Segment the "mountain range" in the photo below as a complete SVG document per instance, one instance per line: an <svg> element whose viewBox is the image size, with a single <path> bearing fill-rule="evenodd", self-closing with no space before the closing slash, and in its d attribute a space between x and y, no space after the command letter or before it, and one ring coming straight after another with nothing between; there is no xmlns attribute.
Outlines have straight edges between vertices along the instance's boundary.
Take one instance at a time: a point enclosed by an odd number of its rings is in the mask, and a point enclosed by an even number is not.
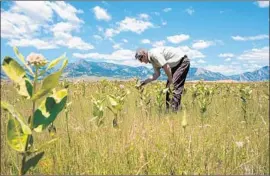
<svg viewBox="0 0 270 176"><path fill-rule="evenodd" d="M142 66L138 67L134 67L115 64L111 63L101 62L92 62L81 59L76 62L68 64L64 71L64 77L69 78L76 78L92 76L99 77L104 77L120 79L127 79L135 77L142 79L146 78L153 73L153 70ZM191 67L188 73L187 80L189 81L196 80L215 81L223 80L246 81L264 81L269 80L269 66L265 66L253 72L246 72L241 74L226 76L220 73L214 72L201 68L195 68ZM159 79L164 80L167 78L163 70ZM3 73L1 68L1 79L7 79L6 75Z"/></svg>
<svg viewBox="0 0 270 176"><path fill-rule="evenodd" d="M69 64L65 70L65 77L77 77L86 76L109 77L125 79L128 79L133 77L137 77L142 79L147 77L153 73L153 70L143 66L137 67L133 67L103 62L92 62L81 59L74 63ZM269 66L266 66L252 72L247 72L240 74L230 76L226 76L220 73L214 72L201 68L195 68L191 67L187 76L187 80L200 80L202 79L208 81L228 80L243 81L262 81L269 80ZM164 80L167 78L164 72L162 70L160 80Z"/></svg>

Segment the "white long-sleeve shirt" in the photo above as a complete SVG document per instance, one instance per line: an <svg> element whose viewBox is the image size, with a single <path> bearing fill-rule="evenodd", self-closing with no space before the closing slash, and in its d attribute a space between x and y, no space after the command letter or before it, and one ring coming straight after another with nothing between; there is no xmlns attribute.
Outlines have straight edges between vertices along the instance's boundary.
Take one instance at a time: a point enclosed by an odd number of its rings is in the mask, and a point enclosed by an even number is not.
<svg viewBox="0 0 270 176"><path fill-rule="evenodd" d="M179 49L171 47L157 47L159 48L154 48L149 50L148 53L148 59L151 64L152 64L154 69L159 69L165 65L166 63L172 68L176 66L181 60L184 56L185 54Z"/></svg>

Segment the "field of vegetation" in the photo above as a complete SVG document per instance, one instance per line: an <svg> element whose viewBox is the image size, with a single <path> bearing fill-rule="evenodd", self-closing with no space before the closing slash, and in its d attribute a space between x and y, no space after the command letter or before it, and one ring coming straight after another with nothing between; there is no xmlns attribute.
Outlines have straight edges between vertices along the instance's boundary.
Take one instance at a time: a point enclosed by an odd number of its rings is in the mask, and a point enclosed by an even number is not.
<svg viewBox="0 0 270 176"><path fill-rule="evenodd" d="M152 174L163 175L232 174L252 174L256 175L269 174L269 82L251 83L226 83L192 82L186 83L182 98L182 107L180 112L176 113L165 110L165 92L173 93L173 90L165 89L165 82L156 82L147 86L143 89L137 89L138 80L120 81L109 81L104 79L94 82L60 80L62 73L68 62L65 54L54 60L49 62L40 54L31 53L26 60L15 46L14 51L20 62L8 56L4 58L1 68L10 80L1 80L1 175L48 174L59 175L90 174L145 175ZM63 64L54 72L50 71L60 63Z"/></svg>
<svg viewBox="0 0 270 176"><path fill-rule="evenodd" d="M269 82L255 83L207 83L203 82L191 83L187 82L182 99L182 108L179 113L165 112L165 95L166 91L164 82L156 82L146 86L142 91L135 88L136 80L131 80L126 82L101 80L96 82L87 82L81 81L75 82L61 81L54 91L67 90L67 98L62 110L54 121L46 125L42 131L31 129L34 141L30 142L32 148L37 149L43 146L40 150L25 152L20 150L17 142L17 148L9 144L15 139L10 137L10 126L14 126L22 136L27 130L11 120L15 112L1 110L1 174L21 174L22 156L34 156L31 162L24 165L28 170L27 174L117 174L162 174L179 175L186 174L190 175L201 174L269 174ZM22 117L24 122L32 115L33 105L31 100L18 95L13 82L1 81L1 101L7 102L15 108ZM40 90L41 84L37 81L36 90ZM43 100L42 98L35 103L39 104ZM44 106L49 106L45 102Z"/></svg>

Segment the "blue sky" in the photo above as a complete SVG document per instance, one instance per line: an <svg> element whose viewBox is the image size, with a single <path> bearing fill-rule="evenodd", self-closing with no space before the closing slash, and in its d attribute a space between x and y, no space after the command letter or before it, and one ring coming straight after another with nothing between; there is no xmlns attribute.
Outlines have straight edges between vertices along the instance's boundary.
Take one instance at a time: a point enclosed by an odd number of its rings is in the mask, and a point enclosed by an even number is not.
<svg viewBox="0 0 270 176"><path fill-rule="evenodd" d="M43 54L49 61L65 53L71 63L79 59L108 62L133 66L143 65L134 59L134 52L139 47L150 49L154 47L168 46L177 48L188 55L191 59L191 67L198 67L225 74L230 75L254 70L269 64L269 2L265 1L254 2L250 1L243 2L213 2L209 1L201 2L183 2L135 1L131 2L125 1L102 1L98 2L76 1L40 1L32 2L22 1L1 2L1 60L7 55L15 57L12 47L16 45L25 57L32 52Z"/></svg>

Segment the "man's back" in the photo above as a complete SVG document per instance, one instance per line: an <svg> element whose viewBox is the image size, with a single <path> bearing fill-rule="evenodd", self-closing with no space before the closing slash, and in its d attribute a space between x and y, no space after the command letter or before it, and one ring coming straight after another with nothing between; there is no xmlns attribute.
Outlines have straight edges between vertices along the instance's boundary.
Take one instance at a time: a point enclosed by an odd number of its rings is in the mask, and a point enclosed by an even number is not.
<svg viewBox="0 0 270 176"><path fill-rule="evenodd" d="M180 61L181 59L184 55L184 53L179 49L171 47L157 47L159 48L154 48L150 50L149 51L149 55L150 61L153 65L155 67L162 67L164 63L164 62L168 63L171 68L175 67Z"/></svg>

